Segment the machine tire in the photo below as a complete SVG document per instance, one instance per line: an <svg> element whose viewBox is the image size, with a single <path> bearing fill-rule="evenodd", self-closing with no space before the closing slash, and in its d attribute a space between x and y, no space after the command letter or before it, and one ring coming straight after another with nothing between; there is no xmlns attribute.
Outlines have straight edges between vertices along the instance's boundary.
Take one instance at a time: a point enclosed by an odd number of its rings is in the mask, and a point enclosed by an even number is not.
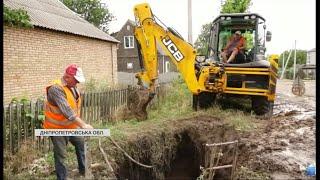
<svg viewBox="0 0 320 180"><path fill-rule="evenodd" d="M213 106L216 98L216 94L215 93L207 92L203 92L198 95L198 104L200 109L206 109Z"/></svg>
<svg viewBox="0 0 320 180"><path fill-rule="evenodd" d="M267 97L263 96L252 96L252 109L255 113L255 114L259 116L263 116L267 118L271 118L273 113L273 101L269 101L268 102Z"/></svg>

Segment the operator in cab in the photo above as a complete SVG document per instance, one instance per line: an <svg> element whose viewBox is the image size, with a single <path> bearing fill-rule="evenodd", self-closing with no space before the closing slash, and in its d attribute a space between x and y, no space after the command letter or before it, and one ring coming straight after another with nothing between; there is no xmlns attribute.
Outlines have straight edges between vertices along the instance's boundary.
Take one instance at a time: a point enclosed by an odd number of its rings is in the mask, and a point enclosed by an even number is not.
<svg viewBox="0 0 320 180"><path fill-rule="evenodd" d="M224 63L231 63L234 61L236 56L240 53L244 54L245 44L245 38L241 35L241 31L236 31L232 37L229 40L226 46L221 54Z"/></svg>

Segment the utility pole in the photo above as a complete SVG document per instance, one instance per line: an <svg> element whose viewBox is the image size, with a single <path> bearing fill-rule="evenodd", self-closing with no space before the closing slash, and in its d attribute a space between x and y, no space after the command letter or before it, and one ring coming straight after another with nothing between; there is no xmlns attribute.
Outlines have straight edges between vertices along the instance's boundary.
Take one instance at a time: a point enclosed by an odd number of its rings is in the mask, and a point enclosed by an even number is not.
<svg viewBox="0 0 320 180"><path fill-rule="evenodd" d="M190 44L193 44L192 35L192 5L191 0L188 0L188 40Z"/></svg>
<svg viewBox="0 0 320 180"><path fill-rule="evenodd" d="M285 64L285 66L282 72L280 79L283 79L284 71L285 73L286 68L291 56L292 50L292 48L289 53L289 55Z"/></svg>
<svg viewBox="0 0 320 180"><path fill-rule="evenodd" d="M293 80L295 80L296 70L296 39L295 41L295 47L294 60L293 74Z"/></svg>
<svg viewBox="0 0 320 180"><path fill-rule="evenodd" d="M285 58L285 53L284 51L283 56L282 67L282 71L284 71L284 66L285 62L284 64Z"/></svg>

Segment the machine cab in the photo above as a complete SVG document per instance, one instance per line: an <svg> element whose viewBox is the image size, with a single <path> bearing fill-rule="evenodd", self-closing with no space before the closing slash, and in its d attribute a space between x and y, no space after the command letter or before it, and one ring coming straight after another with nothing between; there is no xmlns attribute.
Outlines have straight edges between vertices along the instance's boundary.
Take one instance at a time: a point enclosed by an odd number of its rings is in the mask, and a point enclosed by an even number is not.
<svg viewBox="0 0 320 180"><path fill-rule="evenodd" d="M260 60L266 60L265 55L266 48L265 47L265 41L271 41L271 32L266 32L265 19L259 15L254 13L235 13L233 14L222 14L216 18L213 22L211 27L209 40L207 57L212 60L216 62L223 62L221 54L226 46L229 39L233 36L236 31L240 31L243 38L244 38L245 42L244 50L237 54L233 63L235 64L239 64L252 62Z"/></svg>

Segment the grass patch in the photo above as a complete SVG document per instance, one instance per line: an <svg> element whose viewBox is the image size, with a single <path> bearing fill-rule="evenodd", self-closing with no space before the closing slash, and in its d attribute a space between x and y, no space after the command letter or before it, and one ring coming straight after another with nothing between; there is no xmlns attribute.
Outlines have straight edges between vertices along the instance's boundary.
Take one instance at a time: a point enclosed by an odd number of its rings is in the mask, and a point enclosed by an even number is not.
<svg viewBox="0 0 320 180"><path fill-rule="evenodd" d="M38 150L33 147L33 143L31 141L27 141L22 144L18 152L12 155L9 151L4 151L4 179L33 179L44 178L49 179L48 177L54 168L54 162L52 153L45 154ZM55 179L55 177L50 179Z"/></svg>
<svg viewBox="0 0 320 180"><path fill-rule="evenodd" d="M68 169L73 169L77 168L77 159L76 155L75 148L71 143L68 143L66 150L67 153L66 154L65 164Z"/></svg>
<svg viewBox="0 0 320 180"><path fill-rule="evenodd" d="M255 118L253 117L248 113L246 113L240 110L232 109L222 109L222 108L218 106L215 106L211 108L202 112L200 113L202 113L214 116L225 120L235 126L236 130L245 131L250 131L256 128L257 128L257 126L254 122Z"/></svg>
<svg viewBox="0 0 320 180"><path fill-rule="evenodd" d="M54 156L53 151L49 151L51 152L48 152L48 154L46 154L45 158L47 163L52 167L54 167Z"/></svg>
<svg viewBox="0 0 320 180"><path fill-rule="evenodd" d="M158 102L159 106L156 109L149 111L149 118L151 121L154 120L159 120L169 118L173 118L180 117L185 115L189 115L192 111L191 102L192 95L184 81L180 78L176 78L172 83L164 93L165 94L163 98L158 98L159 104Z"/></svg>
<svg viewBox="0 0 320 180"><path fill-rule="evenodd" d="M192 94L189 91L186 85L182 79L178 78L172 82L171 86L159 95L159 99L157 99L159 102L154 103L154 105L148 108L148 121L137 121L136 119L132 119L124 121L119 121L115 123L107 123L106 125L96 124L92 124L96 128L104 128L109 127L112 137L118 139L122 139L129 136L133 133L144 131L148 131L154 128L160 129L166 128L166 121L177 118L183 118L190 117L196 112L193 112L191 105Z"/></svg>

